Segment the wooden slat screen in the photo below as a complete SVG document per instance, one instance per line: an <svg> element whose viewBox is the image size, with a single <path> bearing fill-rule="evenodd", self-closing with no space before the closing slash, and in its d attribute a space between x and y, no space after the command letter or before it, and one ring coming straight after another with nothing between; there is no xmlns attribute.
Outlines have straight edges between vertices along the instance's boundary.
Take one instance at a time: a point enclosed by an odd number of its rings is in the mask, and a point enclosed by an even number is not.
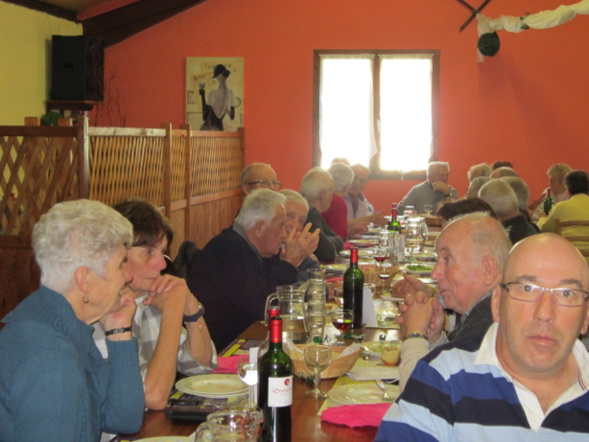
<svg viewBox="0 0 589 442"><path fill-rule="evenodd" d="M31 257L30 242L30 234L35 223L54 203L85 197L103 202L110 205L130 197L143 198L160 207L171 221L176 235L169 254L173 257L182 241L192 239L200 248L224 228L230 225L241 203L240 176L244 166L244 131L232 132L209 132L191 131L190 126L174 130L169 123L158 129L106 128L94 127L88 128L86 119L81 119L81 124L71 127L0 126L0 255L12 257L11 272L22 267L30 277ZM31 286L8 284L0 279L0 318L30 291ZM38 273L33 272L32 278L38 281Z"/></svg>

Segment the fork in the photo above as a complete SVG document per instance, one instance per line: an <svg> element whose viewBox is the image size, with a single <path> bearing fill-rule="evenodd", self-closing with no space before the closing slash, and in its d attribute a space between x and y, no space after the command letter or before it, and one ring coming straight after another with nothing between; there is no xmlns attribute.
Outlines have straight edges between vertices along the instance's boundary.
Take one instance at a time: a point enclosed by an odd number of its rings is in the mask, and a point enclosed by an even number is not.
<svg viewBox="0 0 589 442"><path fill-rule="evenodd" d="M375 380L376 384L383 392L383 401L386 402L393 402L394 400L388 393L386 389L385 383L381 380Z"/></svg>

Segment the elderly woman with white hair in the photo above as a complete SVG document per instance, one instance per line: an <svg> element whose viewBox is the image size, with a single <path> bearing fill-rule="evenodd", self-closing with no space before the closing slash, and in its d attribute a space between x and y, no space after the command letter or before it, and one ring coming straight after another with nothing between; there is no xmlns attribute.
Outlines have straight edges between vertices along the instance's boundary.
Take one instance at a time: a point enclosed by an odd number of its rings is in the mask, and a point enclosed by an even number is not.
<svg viewBox="0 0 589 442"><path fill-rule="evenodd" d="M224 230L207 244L187 270L187 280L190 291L196 294L206 310L208 329L218 351L223 348L254 322L263 319L266 299L280 285L293 284L297 282L297 269L309 254L313 244L316 244L318 232L311 234L309 230L311 226L307 224L300 233L292 229L288 234L286 230L285 196L268 189L258 189L247 196L232 226Z"/></svg>
<svg viewBox="0 0 589 442"><path fill-rule="evenodd" d="M35 225L32 238L33 249L41 271L41 287L25 299L2 320L6 323L0 335L0 441L32 440L55 441L98 441L102 430L117 433L133 433L139 430L142 422L144 406L143 388L139 369L136 340L132 336L131 323L136 306L132 298L122 292L130 277L126 272L124 264L133 239L132 226L124 217L106 205L95 201L79 200L56 204ZM92 338L93 328L91 324L99 320L106 331L110 360L103 359Z"/></svg>

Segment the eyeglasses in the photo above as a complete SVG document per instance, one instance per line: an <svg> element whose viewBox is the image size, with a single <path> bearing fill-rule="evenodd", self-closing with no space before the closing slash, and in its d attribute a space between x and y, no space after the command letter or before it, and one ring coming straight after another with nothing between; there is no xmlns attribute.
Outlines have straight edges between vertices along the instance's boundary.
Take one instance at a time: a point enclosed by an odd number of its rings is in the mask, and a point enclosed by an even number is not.
<svg viewBox="0 0 589 442"><path fill-rule="evenodd" d="M275 187L277 188L281 186L281 182L276 180L271 181L265 180L260 180L256 181L246 182L245 184L249 186L255 185L259 185L262 187L266 188Z"/></svg>
<svg viewBox="0 0 589 442"><path fill-rule="evenodd" d="M499 286L508 293L511 298L526 302L538 302L546 290L550 293L552 302L557 305L567 307L579 307L583 305L584 301L589 298L589 292L581 289L565 288L547 288L527 283L510 282L508 283L500 283Z"/></svg>

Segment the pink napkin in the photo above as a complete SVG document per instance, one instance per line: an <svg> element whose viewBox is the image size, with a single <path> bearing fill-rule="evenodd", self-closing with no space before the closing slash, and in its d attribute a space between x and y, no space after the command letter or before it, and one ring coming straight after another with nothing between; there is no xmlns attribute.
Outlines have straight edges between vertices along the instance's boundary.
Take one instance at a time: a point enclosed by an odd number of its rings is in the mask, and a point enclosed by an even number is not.
<svg viewBox="0 0 589 442"><path fill-rule="evenodd" d="M375 404L355 405L347 405L329 408L323 411L321 418L323 421L340 425L345 425L352 428L366 426L378 427L380 424L385 414L391 406L391 403L379 403Z"/></svg>
<svg viewBox="0 0 589 442"><path fill-rule="evenodd" d="M343 281L343 276L337 276L333 277L325 278L326 282L334 282Z"/></svg>
<svg viewBox="0 0 589 442"><path fill-rule="evenodd" d="M246 355L239 355L235 356L231 356L227 357L219 356L217 360L218 365L216 369L212 371L212 373L231 374L236 374L238 365L242 363L248 362L250 356Z"/></svg>

